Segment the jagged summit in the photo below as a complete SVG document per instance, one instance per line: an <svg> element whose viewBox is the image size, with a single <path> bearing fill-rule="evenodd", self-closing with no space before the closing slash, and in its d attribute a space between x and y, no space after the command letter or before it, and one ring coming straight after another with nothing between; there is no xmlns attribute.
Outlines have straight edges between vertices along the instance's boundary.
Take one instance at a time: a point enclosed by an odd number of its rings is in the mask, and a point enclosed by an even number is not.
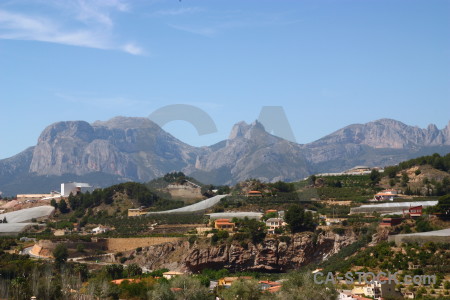
<svg viewBox="0 0 450 300"><path fill-rule="evenodd" d="M353 124L345 127L310 144L313 145L346 144L351 144L366 145L375 148L383 148L404 149L412 147L450 145L450 138L447 127L440 131L433 123L426 130L415 126L410 126L396 120L390 119L381 119L363 124Z"/></svg>
<svg viewBox="0 0 450 300"><path fill-rule="evenodd" d="M23 177L34 176L29 182L34 182L40 178L54 178L42 180L42 190L32 192L46 192L57 187L61 179L73 174L77 176L75 180L86 178L101 178L119 180L147 181L173 171L181 171L206 183L219 184L231 184L250 178L256 178L266 181L284 180L289 181L301 179L313 173L336 172L348 169L356 165L380 166L391 165L412 158L437 152L444 154L450 152L450 124L440 131L433 123L424 129L391 119L382 119L362 124L349 125L309 144L299 145L268 133L260 122L256 121L249 124L241 122L234 125L227 140L208 147L193 147L182 142L171 135L147 118L116 117L106 121L97 121L91 124L84 121L67 121L50 124L40 135L37 145L11 158L0 160L0 189L6 193L20 192L8 187L22 188Z"/></svg>
<svg viewBox="0 0 450 300"><path fill-rule="evenodd" d="M250 124L248 124L244 121L239 122L234 125L231 131L228 139L230 140L235 139L240 137L250 139L256 134L266 133L264 126L258 121L256 120Z"/></svg>
<svg viewBox="0 0 450 300"><path fill-rule="evenodd" d="M101 126L111 128L127 129L136 128L160 128L159 126L148 118L142 117L130 117L118 116L105 121L96 121L91 125L97 127Z"/></svg>

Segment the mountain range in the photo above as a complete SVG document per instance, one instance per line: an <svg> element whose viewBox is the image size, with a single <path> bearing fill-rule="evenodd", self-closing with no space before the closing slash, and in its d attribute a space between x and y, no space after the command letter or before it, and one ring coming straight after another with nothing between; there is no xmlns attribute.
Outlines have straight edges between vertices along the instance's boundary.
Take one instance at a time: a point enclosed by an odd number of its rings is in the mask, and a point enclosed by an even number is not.
<svg viewBox="0 0 450 300"><path fill-rule="evenodd" d="M433 123L424 129L407 125L393 119L383 119L363 124L355 124L347 126L311 143L305 144L294 143L268 133L260 122L256 121L250 124L243 122L234 125L228 139L211 146L193 147L177 139L147 118L116 117L107 121L97 121L91 124L84 121L72 121L58 122L49 126L41 133L36 146L29 148L14 156L0 161L0 190L6 195L13 195L19 193L41 193L58 190L61 182L68 181L78 181L89 182L96 186L105 186L125 181L148 181L172 171L182 171L204 183L221 184L232 184L250 178L255 178L265 181L292 181L301 179L315 173L343 171L357 165L379 166L392 165L407 159L434 153L444 154L450 152L450 123L440 131Z"/></svg>

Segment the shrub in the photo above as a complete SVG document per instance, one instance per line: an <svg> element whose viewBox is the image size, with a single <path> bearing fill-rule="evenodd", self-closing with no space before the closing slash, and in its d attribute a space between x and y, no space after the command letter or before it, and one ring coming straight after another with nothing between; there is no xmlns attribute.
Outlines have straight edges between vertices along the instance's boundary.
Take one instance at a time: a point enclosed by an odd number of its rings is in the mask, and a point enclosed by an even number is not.
<svg viewBox="0 0 450 300"><path fill-rule="evenodd" d="M286 243L290 243L291 239L291 237L287 236L280 236L279 239L280 241Z"/></svg>
<svg viewBox="0 0 450 300"><path fill-rule="evenodd" d="M213 234L211 237L211 242L212 244L216 244L219 240L219 238L217 234Z"/></svg>
<svg viewBox="0 0 450 300"><path fill-rule="evenodd" d="M197 239L197 236L195 235L193 235L189 237L188 241L190 245L193 245Z"/></svg>
<svg viewBox="0 0 450 300"><path fill-rule="evenodd" d="M333 228L332 230L335 234L342 235L345 233L345 229L344 228L336 227L338 228Z"/></svg>

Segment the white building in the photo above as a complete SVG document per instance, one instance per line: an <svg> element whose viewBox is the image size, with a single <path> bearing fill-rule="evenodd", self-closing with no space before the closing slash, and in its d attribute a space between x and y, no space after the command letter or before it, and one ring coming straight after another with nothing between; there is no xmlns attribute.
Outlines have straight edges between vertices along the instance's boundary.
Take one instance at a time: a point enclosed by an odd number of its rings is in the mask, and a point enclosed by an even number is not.
<svg viewBox="0 0 450 300"><path fill-rule="evenodd" d="M101 225L97 227L93 229L92 228L92 233L96 234L105 233L110 230L108 229L110 228Z"/></svg>
<svg viewBox="0 0 450 300"><path fill-rule="evenodd" d="M339 291L338 300L354 300L356 299L352 296L354 296L351 291L352 290L341 290L343 291Z"/></svg>
<svg viewBox="0 0 450 300"><path fill-rule="evenodd" d="M62 183L61 186L61 196L66 197L68 197L71 193L75 195L79 193L83 193L88 191L90 192L94 190L94 188L87 183L68 182L70 183Z"/></svg>
<svg viewBox="0 0 450 300"><path fill-rule="evenodd" d="M364 284L358 285L356 284L351 293L358 296L366 296L371 297L377 300L380 300L384 298L389 298L389 297L393 298L401 296L401 294L395 290L395 281L389 279L383 276L380 280L375 280L371 283Z"/></svg>
<svg viewBox="0 0 450 300"><path fill-rule="evenodd" d="M268 232L269 234L273 234L275 233L275 229L285 225L283 219L279 218L270 218L266 221L266 225L268 228Z"/></svg>
<svg viewBox="0 0 450 300"><path fill-rule="evenodd" d="M174 278L174 277L183 275L185 273L174 271L163 272L163 277L169 280L170 279Z"/></svg>

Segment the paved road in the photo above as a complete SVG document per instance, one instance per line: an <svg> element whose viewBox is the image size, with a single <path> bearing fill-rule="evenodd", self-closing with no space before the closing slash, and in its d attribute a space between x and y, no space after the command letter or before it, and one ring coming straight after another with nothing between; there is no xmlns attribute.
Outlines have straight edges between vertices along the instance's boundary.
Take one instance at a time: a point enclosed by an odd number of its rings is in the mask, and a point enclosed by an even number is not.
<svg viewBox="0 0 450 300"><path fill-rule="evenodd" d="M407 234L398 234L397 236L407 237L412 236L429 236L442 237L446 237L450 236L450 228L447 228L447 229L432 231L427 232L423 232Z"/></svg>
<svg viewBox="0 0 450 300"><path fill-rule="evenodd" d="M219 195L212 197L194 204L187 206L181 208L163 211L155 212L151 212L146 215L159 214L179 213L188 212L193 212L202 211L214 206L215 205L220 202L220 200L229 195Z"/></svg>
<svg viewBox="0 0 450 300"><path fill-rule="evenodd" d="M88 261L82 260L87 258L89 257L76 257L74 258L69 258L68 261L70 261L85 264L103 265L120 264L118 263L104 262ZM28 255L32 258L49 260L53 260L51 258L35 255L31 253L31 249L34 247L27 247L22 251L22 255ZM104 256L111 255L114 253L106 253L108 254L98 255L100 256ZM127 265L121 264L125 267Z"/></svg>

